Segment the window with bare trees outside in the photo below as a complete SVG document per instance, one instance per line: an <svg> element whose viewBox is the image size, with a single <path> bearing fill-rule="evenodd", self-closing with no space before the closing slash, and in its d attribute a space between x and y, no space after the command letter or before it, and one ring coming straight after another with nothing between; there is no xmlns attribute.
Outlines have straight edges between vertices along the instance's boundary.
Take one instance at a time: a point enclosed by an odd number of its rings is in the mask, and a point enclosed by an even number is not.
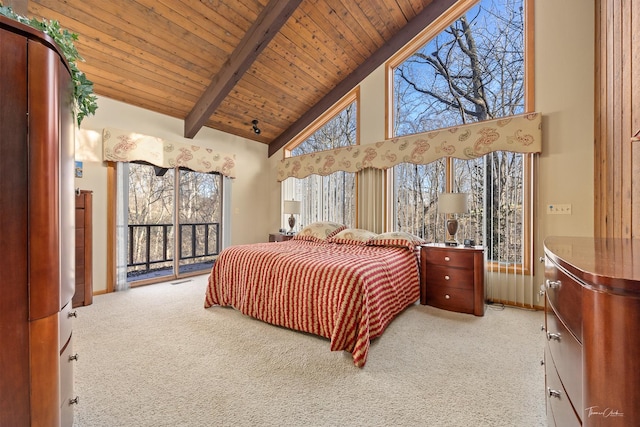
<svg viewBox="0 0 640 427"><path fill-rule="evenodd" d="M128 163L128 187L127 281L137 281L169 276L177 276L197 272L208 271L220 249L221 197L221 175L213 173L202 173L179 168L167 169L140 163Z"/></svg>
<svg viewBox="0 0 640 427"><path fill-rule="evenodd" d="M301 201L301 209L300 218L297 223L299 227L318 221L333 221L355 227L356 198L356 180L355 173L340 171L325 176L313 175L303 179L289 178L283 182L283 196L285 200L296 200ZM300 141L295 141L288 147L287 156L295 156L357 144L357 91L347 97L349 103L337 112L329 111L330 117L324 121L322 126L315 128L312 133Z"/></svg>
<svg viewBox="0 0 640 427"><path fill-rule="evenodd" d="M393 82L393 137L519 114L527 111L525 96L525 21L526 0L481 0L420 47L400 57L390 65ZM427 165L404 164L396 166L393 172L395 213L394 229L413 233L432 241L442 241L444 234L444 218L437 213L438 194L446 192L469 192L469 214L463 219L458 238L468 238L485 247L488 259L496 265L524 266L526 252L529 215L526 205L531 183L529 171L530 155L507 152L495 152L470 161L445 158Z"/></svg>

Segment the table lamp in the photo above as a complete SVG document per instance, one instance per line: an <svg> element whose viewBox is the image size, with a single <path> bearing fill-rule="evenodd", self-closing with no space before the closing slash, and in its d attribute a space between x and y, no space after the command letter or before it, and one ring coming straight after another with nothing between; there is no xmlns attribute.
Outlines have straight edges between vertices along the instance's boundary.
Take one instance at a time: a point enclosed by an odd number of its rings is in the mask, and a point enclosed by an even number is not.
<svg viewBox="0 0 640 427"><path fill-rule="evenodd" d="M290 217L288 219L288 223L290 227L289 233L293 235L293 230L296 221L294 215L296 214L300 214L300 201L288 200L284 202L284 207L283 214L290 214Z"/></svg>
<svg viewBox="0 0 640 427"><path fill-rule="evenodd" d="M468 193L441 193L438 198L438 212L447 215L454 215L447 219L446 223L445 242L444 242L446 246L458 246L458 243L455 236L458 229L458 222L457 215L467 213L468 211ZM447 239L447 233L450 238L451 239Z"/></svg>

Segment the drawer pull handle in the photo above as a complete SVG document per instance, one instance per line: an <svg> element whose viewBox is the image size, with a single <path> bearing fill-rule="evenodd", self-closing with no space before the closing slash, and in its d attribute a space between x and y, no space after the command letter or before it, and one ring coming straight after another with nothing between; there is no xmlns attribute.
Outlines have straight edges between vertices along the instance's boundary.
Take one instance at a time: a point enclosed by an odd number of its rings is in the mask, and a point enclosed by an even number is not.
<svg viewBox="0 0 640 427"><path fill-rule="evenodd" d="M450 280L450 276L446 275L444 277L445 280Z"/></svg>
<svg viewBox="0 0 640 427"><path fill-rule="evenodd" d="M449 256L445 256L444 259L444 260L448 262L449 260L450 262L450 257Z"/></svg>
<svg viewBox="0 0 640 427"><path fill-rule="evenodd" d="M547 332L547 338L550 342L551 340L560 341L561 339L561 334L559 333L551 333Z"/></svg>
<svg viewBox="0 0 640 427"><path fill-rule="evenodd" d="M69 405L75 405L79 404L79 396L74 397L76 398L70 399L69 400Z"/></svg>
<svg viewBox="0 0 640 427"><path fill-rule="evenodd" d="M549 397L561 398L561 391L552 389L548 387L548 389L547 387Z"/></svg>
<svg viewBox="0 0 640 427"><path fill-rule="evenodd" d="M77 353L73 355L70 355L69 357L69 361L77 361L79 357Z"/></svg>
<svg viewBox="0 0 640 427"><path fill-rule="evenodd" d="M559 280L551 280L547 279L546 282L547 289L548 288L555 289L560 287L561 285L561 281Z"/></svg>
<svg viewBox="0 0 640 427"><path fill-rule="evenodd" d="M72 311L68 313L68 317L71 318L73 317L77 318L77 311L73 310L75 311Z"/></svg>
<svg viewBox="0 0 640 427"><path fill-rule="evenodd" d="M450 299L450 295L449 294L445 294L445 299Z"/></svg>

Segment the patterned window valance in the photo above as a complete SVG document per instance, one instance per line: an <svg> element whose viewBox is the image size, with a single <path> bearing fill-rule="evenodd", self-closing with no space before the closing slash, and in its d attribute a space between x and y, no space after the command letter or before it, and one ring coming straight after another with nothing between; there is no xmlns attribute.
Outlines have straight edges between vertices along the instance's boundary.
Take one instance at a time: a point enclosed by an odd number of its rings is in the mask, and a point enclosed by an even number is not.
<svg viewBox="0 0 640 427"><path fill-rule="evenodd" d="M104 160L120 162L145 161L159 167L167 168L184 167L199 172L216 172L231 178L235 178L235 155L220 153L208 148L187 144L167 141L159 138L112 128L104 128L103 133L103 142Z"/></svg>
<svg viewBox="0 0 640 427"><path fill-rule="evenodd" d="M541 153L541 113L530 113L511 117L467 124L449 128L385 140L377 143L351 146L286 158L279 163L277 173L278 181L282 181L290 177L303 178L313 174L325 176L337 171L357 172L365 168L387 169L401 163L428 164L442 157L455 157L461 159L473 159L494 151L505 151L525 153Z"/></svg>

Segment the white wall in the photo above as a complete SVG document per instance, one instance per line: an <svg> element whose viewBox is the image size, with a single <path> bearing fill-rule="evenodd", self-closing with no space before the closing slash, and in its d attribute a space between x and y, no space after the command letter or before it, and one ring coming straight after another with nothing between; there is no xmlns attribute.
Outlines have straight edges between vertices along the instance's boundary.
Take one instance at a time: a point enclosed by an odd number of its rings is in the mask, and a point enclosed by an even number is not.
<svg viewBox="0 0 640 427"><path fill-rule="evenodd" d="M544 270L538 259L543 253L543 239L551 235L592 236L594 224L594 155L593 151L594 103L594 0L565 0L561 1L537 0L535 6L535 111L543 113L543 153L539 156L535 185L534 212L536 228L534 232L534 275L516 278L505 275L490 278L491 288L487 290L492 298L513 301L528 305L543 305L538 298L539 287L543 282ZM361 83L361 143L369 143L384 139L385 101L385 67L381 66ZM275 167L283 155L282 150L270 158L271 174L269 180L273 200L280 200L279 185L276 181ZM545 209L548 204L572 204L572 215L547 215ZM271 227L278 228L279 212L272 208Z"/></svg>
<svg viewBox="0 0 640 427"><path fill-rule="evenodd" d="M539 228L539 241L550 235L593 236L594 224L594 40L594 14L595 8L593 0L567 0L559 2L536 1L536 64L535 68L536 80L535 94L537 111L543 112L543 152L540 157L538 179L539 184L537 217ZM548 215L545 210L546 205L555 204L572 204L572 215Z"/></svg>
<svg viewBox="0 0 640 427"><path fill-rule="evenodd" d="M85 119L78 134L76 160L83 160L83 178L76 178L76 188L93 191L93 286L94 292L100 293L106 291L107 196L107 169L102 160L102 148L101 133L103 128L110 127L127 130L158 137L171 141L187 143L215 149L225 153L236 154L236 172L237 178L233 180L231 205L231 244L237 244L267 241L269 231L267 209L270 203L269 187L264 177L268 172L267 145L203 127L193 140L182 138L184 121L122 103L100 96L96 115Z"/></svg>

